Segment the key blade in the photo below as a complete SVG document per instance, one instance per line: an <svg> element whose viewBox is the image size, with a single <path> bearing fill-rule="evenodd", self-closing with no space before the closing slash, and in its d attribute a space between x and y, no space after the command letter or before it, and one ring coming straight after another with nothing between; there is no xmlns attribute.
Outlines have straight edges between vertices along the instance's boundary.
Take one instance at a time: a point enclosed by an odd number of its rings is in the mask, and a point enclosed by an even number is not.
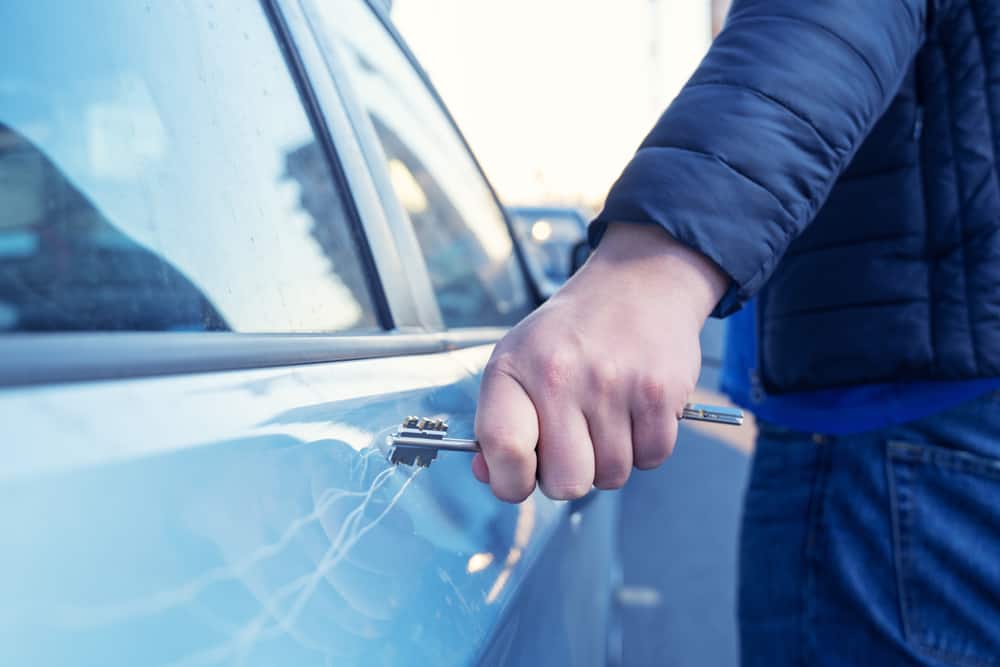
<svg viewBox="0 0 1000 667"><path fill-rule="evenodd" d="M703 404L690 404L684 407L683 416L684 419L740 426L744 423L744 414L741 409Z"/></svg>
<svg viewBox="0 0 1000 667"><path fill-rule="evenodd" d="M398 446L408 446L424 448L431 448L435 450L462 451L474 453L479 451L479 445L475 440L452 438L433 438L417 437L404 433L397 433L392 436L392 444Z"/></svg>

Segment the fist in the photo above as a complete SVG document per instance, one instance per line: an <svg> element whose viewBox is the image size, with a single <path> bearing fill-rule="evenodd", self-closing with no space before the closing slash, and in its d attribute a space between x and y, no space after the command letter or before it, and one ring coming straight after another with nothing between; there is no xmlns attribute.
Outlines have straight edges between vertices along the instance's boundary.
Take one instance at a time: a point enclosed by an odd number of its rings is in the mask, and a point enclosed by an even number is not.
<svg viewBox="0 0 1000 667"><path fill-rule="evenodd" d="M588 263L552 298L512 330L497 345L484 372L474 429L482 451L473 460L473 473L503 501L520 502L533 492L537 480L545 494L554 499L576 499L593 488L614 489L624 485L633 467L647 470L658 466L672 453L681 412L694 388L700 368L699 330L728 285L728 279L709 259L679 243L658 227L613 223Z"/></svg>

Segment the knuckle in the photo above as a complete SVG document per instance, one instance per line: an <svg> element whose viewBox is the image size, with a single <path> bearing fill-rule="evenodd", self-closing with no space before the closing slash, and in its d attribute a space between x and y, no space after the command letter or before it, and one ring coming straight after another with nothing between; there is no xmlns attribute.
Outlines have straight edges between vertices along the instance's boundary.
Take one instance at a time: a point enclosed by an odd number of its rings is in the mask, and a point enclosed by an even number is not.
<svg viewBox="0 0 1000 667"><path fill-rule="evenodd" d="M659 379L654 377L644 377L639 379L637 387L637 400L640 408L647 411L655 411L663 409L667 403L668 392L666 383Z"/></svg>
<svg viewBox="0 0 1000 667"><path fill-rule="evenodd" d="M498 375L507 375L512 377L516 377L516 363L512 352L496 350L487 363L484 369L484 377L488 377Z"/></svg>
<svg viewBox="0 0 1000 667"><path fill-rule="evenodd" d="M527 453L531 446L527 443L520 442L510 433L495 430L491 433L485 433L480 436L480 445L489 462L502 465L521 462L527 458Z"/></svg>
<svg viewBox="0 0 1000 667"><path fill-rule="evenodd" d="M556 351L542 358L538 364L541 382L546 391L561 391L570 384L573 365L573 360L571 356L561 351Z"/></svg>
<svg viewBox="0 0 1000 667"><path fill-rule="evenodd" d="M619 374L617 366L613 363L609 361L602 361L594 364L591 369L591 389L601 395L610 395L614 393L619 382Z"/></svg>

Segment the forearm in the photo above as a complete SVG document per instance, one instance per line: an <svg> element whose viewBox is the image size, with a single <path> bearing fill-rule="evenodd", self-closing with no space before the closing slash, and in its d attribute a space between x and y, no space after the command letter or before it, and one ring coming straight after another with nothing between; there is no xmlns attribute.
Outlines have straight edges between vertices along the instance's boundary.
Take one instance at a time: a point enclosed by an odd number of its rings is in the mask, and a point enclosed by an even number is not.
<svg viewBox="0 0 1000 667"><path fill-rule="evenodd" d="M634 289L651 295L651 305L656 305L658 296L683 302L701 320L706 319L727 289L729 280L725 273L707 257L674 239L658 226L614 223L609 226L604 238L591 259L591 268L597 268L620 281L624 289Z"/></svg>

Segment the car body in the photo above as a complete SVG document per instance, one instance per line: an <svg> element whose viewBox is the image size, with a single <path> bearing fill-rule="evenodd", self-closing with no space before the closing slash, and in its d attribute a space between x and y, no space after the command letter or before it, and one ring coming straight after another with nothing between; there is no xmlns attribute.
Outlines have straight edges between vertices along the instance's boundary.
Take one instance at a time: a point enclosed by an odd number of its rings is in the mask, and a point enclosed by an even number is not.
<svg viewBox="0 0 1000 667"><path fill-rule="evenodd" d="M537 492L521 505L503 504L471 477L467 456L445 453L428 469L389 465L385 439L408 414L446 419L455 435L471 435L481 373L496 339L539 301L501 207L438 98L378 4L361 0L139 3L66 3L9 3L0 10L0 342L0 523L0 665L298 665L605 664L615 624L612 593L617 581L617 493L596 492L576 502L555 502Z"/></svg>

